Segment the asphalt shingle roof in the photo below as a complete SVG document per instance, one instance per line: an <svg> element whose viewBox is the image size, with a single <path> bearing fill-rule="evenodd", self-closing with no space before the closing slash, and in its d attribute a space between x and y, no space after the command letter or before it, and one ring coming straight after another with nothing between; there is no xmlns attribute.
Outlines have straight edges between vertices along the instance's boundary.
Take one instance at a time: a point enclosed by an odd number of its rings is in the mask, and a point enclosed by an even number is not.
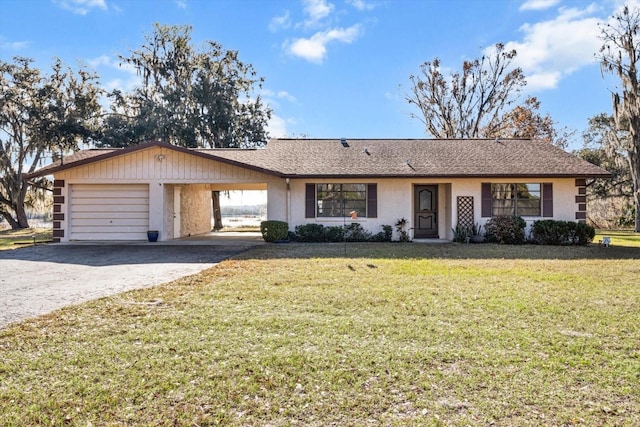
<svg viewBox="0 0 640 427"><path fill-rule="evenodd" d="M348 148L343 146L340 139L273 139L262 149L243 150L239 149L185 149L162 143L151 143L125 149L107 149L83 150L65 158L63 166L58 162L43 168L33 175L42 175L156 145L258 170L279 176L296 177L457 177L534 177L611 177L607 171L566 152L544 140L511 139L347 139Z"/></svg>

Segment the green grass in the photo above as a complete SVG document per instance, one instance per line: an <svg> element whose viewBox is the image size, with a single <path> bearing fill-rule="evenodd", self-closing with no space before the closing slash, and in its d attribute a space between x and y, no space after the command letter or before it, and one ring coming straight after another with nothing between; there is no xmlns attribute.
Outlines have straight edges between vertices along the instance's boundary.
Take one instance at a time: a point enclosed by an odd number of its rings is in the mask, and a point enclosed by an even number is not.
<svg viewBox="0 0 640 427"><path fill-rule="evenodd" d="M46 243L51 242L52 236L52 229L27 228L29 229L13 230L0 230L0 250L14 249L20 247L32 245L34 244L34 236L35 238L35 243Z"/></svg>
<svg viewBox="0 0 640 427"><path fill-rule="evenodd" d="M200 274L151 289L127 293L62 310L0 330L0 425L229 425L233 426L342 425L640 425L640 249L620 246L558 247L443 244L285 244L260 246Z"/></svg>
<svg viewBox="0 0 640 427"><path fill-rule="evenodd" d="M617 245L631 247L640 247L640 233L635 233L630 230L598 230L593 242L597 243L601 240L603 236L607 236L611 237L611 245Z"/></svg>

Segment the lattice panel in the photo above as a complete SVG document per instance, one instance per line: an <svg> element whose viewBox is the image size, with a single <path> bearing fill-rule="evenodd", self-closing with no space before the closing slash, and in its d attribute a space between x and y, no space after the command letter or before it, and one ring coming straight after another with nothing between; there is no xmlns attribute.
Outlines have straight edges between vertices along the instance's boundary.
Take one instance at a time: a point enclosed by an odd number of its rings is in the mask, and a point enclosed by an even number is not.
<svg viewBox="0 0 640 427"><path fill-rule="evenodd" d="M472 227L474 224L474 196L457 196L457 210L458 218L457 225L464 227Z"/></svg>

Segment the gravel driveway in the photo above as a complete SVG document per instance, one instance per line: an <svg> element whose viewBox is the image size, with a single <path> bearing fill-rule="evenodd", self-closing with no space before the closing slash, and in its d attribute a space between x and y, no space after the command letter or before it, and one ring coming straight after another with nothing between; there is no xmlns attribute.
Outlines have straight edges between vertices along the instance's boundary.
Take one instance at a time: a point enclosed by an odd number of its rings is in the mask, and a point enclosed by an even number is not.
<svg viewBox="0 0 640 427"><path fill-rule="evenodd" d="M0 329L10 323L43 314L65 306L134 289L138 289L172 281L178 278L197 273L253 246L251 241L243 244L223 245L162 245L158 244L136 245L88 245L58 244L34 246L10 250L0 251Z"/></svg>

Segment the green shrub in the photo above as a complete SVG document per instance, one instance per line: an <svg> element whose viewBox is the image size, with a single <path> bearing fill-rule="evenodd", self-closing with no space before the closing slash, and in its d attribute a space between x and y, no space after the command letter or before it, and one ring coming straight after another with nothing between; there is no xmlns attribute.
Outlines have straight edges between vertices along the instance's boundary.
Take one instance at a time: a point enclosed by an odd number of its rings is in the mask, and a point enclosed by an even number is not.
<svg viewBox="0 0 640 427"><path fill-rule="evenodd" d="M296 241L305 242L326 242L325 228L322 224L308 223L310 224L299 225L295 227Z"/></svg>
<svg viewBox="0 0 640 427"><path fill-rule="evenodd" d="M570 228L566 221L548 220L542 220L533 222L532 231L532 241L535 243L545 245L561 245L569 243Z"/></svg>
<svg viewBox="0 0 640 427"><path fill-rule="evenodd" d="M374 234L370 240L376 242L391 242L392 240L392 236L393 230L392 226L388 225L383 225L382 228L384 230L378 233Z"/></svg>
<svg viewBox="0 0 640 427"><path fill-rule="evenodd" d="M331 227L326 227L324 236L324 240L328 242L339 242L344 241L345 231L344 226L329 226Z"/></svg>
<svg viewBox="0 0 640 427"><path fill-rule="evenodd" d="M535 221L532 227L532 241L538 244L549 245L585 245L591 242L595 235L595 229L589 225L572 221L550 220Z"/></svg>
<svg viewBox="0 0 640 427"><path fill-rule="evenodd" d="M351 223L345 227L345 240L351 242L366 242L372 240L372 233L365 229L358 223Z"/></svg>
<svg viewBox="0 0 640 427"><path fill-rule="evenodd" d="M489 219L485 225L486 234L486 238L488 242L504 244L521 244L525 243L525 234L526 222L520 216L496 216Z"/></svg>
<svg viewBox="0 0 640 427"><path fill-rule="evenodd" d="M267 242L271 242L278 241L287 240L288 236L288 223L281 221L270 220L268 221L262 221L260 225L260 230L262 234L263 239Z"/></svg>
<svg viewBox="0 0 640 427"><path fill-rule="evenodd" d="M572 223L575 224L575 229L574 233L572 237L572 243L576 245L586 245L592 242L595 236L596 232L595 228L587 224L583 223Z"/></svg>
<svg viewBox="0 0 640 427"><path fill-rule="evenodd" d="M343 226L334 226L326 227L321 224L310 223L296 226L294 233L290 233L290 240L301 242L312 242L316 243L327 242L340 242L344 241L355 242L386 242L391 241L392 235L392 227L388 225L382 225L383 231L374 235L369 231L365 229L358 222Z"/></svg>

